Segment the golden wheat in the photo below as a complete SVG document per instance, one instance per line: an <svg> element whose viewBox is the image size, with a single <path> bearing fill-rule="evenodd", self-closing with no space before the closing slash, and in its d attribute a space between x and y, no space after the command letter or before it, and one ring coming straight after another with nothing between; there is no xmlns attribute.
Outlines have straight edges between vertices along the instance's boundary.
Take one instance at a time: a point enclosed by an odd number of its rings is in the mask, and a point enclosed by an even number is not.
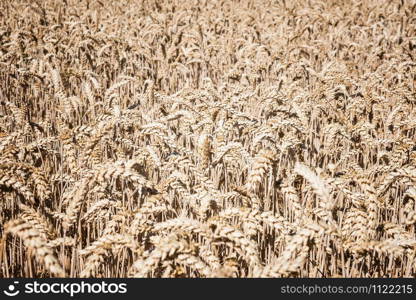
<svg viewBox="0 0 416 300"><path fill-rule="evenodd" d="M100 0L34 1L0 1L0 277L408 277L416 277L416 62L416 4L414 0L280 1L264 0L196 1L128 0L114 1Z"/></svg>

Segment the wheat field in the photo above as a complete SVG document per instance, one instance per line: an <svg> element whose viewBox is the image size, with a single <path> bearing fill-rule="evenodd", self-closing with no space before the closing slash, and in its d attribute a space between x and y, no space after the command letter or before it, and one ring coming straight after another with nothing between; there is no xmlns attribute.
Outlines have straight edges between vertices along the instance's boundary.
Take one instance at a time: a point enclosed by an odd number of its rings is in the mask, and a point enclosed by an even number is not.
<svg viewBox="0 0 416 300"><path fill-rule="evenodd" d="M96 0L15 0L0 3L0 277L382 277L416 277L416 1L364 0L327 1L209 0L124 0L118 1Z"/></svg>

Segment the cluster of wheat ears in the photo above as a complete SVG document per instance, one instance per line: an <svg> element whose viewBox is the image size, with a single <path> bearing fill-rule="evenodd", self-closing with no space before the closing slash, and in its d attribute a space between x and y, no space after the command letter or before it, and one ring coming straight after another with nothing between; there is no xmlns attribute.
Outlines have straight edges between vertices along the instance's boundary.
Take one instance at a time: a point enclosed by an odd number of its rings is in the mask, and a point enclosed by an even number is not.
<svg viewBox="0 0 416 300"><path fill-rule="evenodd" d="M341 1L181 0L107 1L103 0L0 1L0 277L416 277L416 1L346 0Z"/></svg>

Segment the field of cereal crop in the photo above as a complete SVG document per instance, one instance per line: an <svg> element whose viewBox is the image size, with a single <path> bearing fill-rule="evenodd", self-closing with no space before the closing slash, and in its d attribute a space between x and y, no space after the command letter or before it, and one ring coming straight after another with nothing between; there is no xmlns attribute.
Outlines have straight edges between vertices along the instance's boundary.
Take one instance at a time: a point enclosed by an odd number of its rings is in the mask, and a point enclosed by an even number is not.
<svg viewBox="0 0 416 300"><path fill-rule="evenodd" d="M367 0L321 1L222 0L218 1L142 0L66 0L0 1L0 277L416 277L416 1Z"/></svg>

